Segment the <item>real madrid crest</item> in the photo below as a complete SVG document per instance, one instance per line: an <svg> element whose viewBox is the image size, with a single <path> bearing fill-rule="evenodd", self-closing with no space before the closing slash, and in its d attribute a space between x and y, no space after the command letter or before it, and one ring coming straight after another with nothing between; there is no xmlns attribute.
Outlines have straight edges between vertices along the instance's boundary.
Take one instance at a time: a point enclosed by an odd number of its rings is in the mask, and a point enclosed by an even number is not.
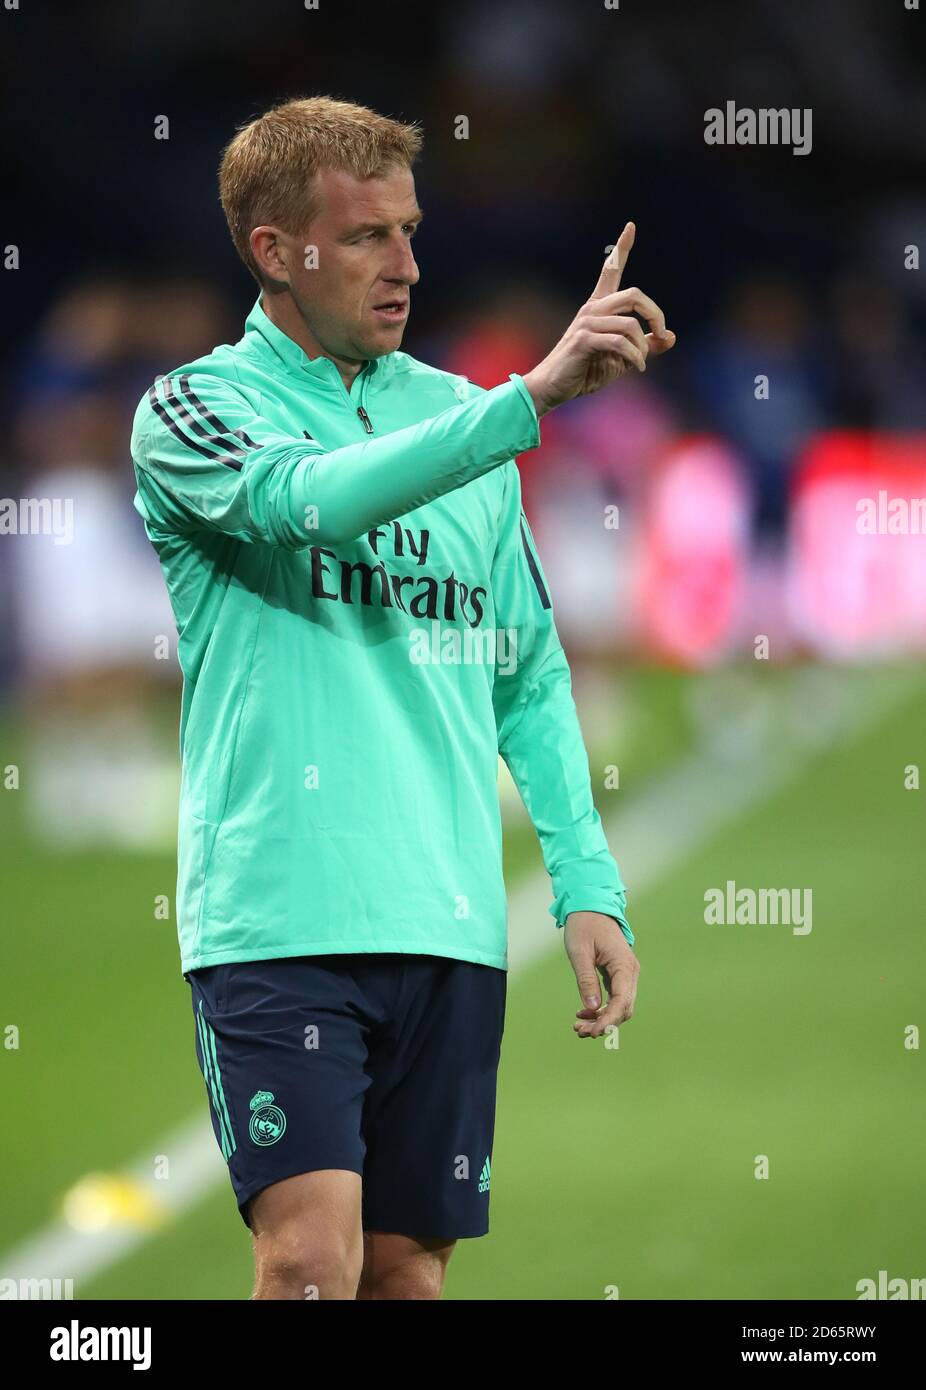
<svg viewBox="0 0 926 1390"><path fill-rule="evenodd" d="M251 1141L260 1146L270 1146L281 1138L286 1128L286 1119L282 1110L273 1103L274 1097L270 1091L258 1090L250 1102L250 1108L252 1112L249 1128Z"/></svg>

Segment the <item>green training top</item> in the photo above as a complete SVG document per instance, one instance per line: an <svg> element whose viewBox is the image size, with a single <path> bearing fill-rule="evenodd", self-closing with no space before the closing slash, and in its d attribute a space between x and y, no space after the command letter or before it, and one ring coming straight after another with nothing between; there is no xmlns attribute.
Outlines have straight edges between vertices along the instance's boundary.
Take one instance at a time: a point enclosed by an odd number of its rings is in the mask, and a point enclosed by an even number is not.
<svg viewBox="0 0 926 1390"><path fill-rule="evenodd" d="M398 350L366 362L348 392L332 360L310 357L268 318L257 300L241 339L158 378L137 407L131 445L137 483L135 504L162 565L177 624L183 678L177 916L183 970L235 961L338 952L420 952L507 968L507 919L497 775L500 751L536 828L555 895L550 911L559 927L571 911L590 908L613 916L631 944L624 890L592 800L587 759L545 579L522 507L516 454L540 444L537 412L519 375L487 391Z"/></svg>

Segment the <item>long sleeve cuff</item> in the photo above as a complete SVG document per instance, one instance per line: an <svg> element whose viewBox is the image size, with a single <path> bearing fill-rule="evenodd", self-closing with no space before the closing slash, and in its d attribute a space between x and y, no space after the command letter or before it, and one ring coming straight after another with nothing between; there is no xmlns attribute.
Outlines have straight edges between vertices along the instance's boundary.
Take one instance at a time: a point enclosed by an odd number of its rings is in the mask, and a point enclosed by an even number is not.
<svg viewBox="0 0 926 1390"><path fill-rule="evenodd" d="M594 911L610 916L617 922L630 946L635 945L635 937L626 916L626 893L622 891L591 886L584 888L580 886L572 887L562 893L554 900L549 909L557 928L562 928L569 914L578 911Z"/></svg>

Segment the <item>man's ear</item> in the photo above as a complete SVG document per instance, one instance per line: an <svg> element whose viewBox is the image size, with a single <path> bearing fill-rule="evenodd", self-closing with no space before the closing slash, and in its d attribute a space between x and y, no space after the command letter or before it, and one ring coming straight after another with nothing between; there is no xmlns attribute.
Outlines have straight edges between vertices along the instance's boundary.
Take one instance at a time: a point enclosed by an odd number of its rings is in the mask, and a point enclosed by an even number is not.
<svg viewBox="0 0 926 1390"><path fill-rule="evenodd" d="M272 226L262 225L252 230L249 237L249 242L254 259L263 277L274 284L288 286L290 282L289 270L286 261L286 248L282 237L278 229Z"/></svg>

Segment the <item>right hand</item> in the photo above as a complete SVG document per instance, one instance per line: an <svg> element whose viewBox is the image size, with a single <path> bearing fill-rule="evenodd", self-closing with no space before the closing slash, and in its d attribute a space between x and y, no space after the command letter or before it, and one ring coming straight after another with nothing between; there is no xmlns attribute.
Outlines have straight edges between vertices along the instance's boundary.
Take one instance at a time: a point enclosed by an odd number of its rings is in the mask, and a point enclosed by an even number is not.
<svg viewBox="0 0 926 1390"><path fill-rule="evenodd" d="M575 397L595 392L632 369L645 372L648 354L663 355L675 345L676 335L665 327L665 317L658 305L638 288L620 290L620 280L635 238L635 224L628 223L605 263L592 295L579 311L569 328L547 357L522 378L534 401L538 416ZM653 330L645 334L634 312L641 314Z"/></svg>

